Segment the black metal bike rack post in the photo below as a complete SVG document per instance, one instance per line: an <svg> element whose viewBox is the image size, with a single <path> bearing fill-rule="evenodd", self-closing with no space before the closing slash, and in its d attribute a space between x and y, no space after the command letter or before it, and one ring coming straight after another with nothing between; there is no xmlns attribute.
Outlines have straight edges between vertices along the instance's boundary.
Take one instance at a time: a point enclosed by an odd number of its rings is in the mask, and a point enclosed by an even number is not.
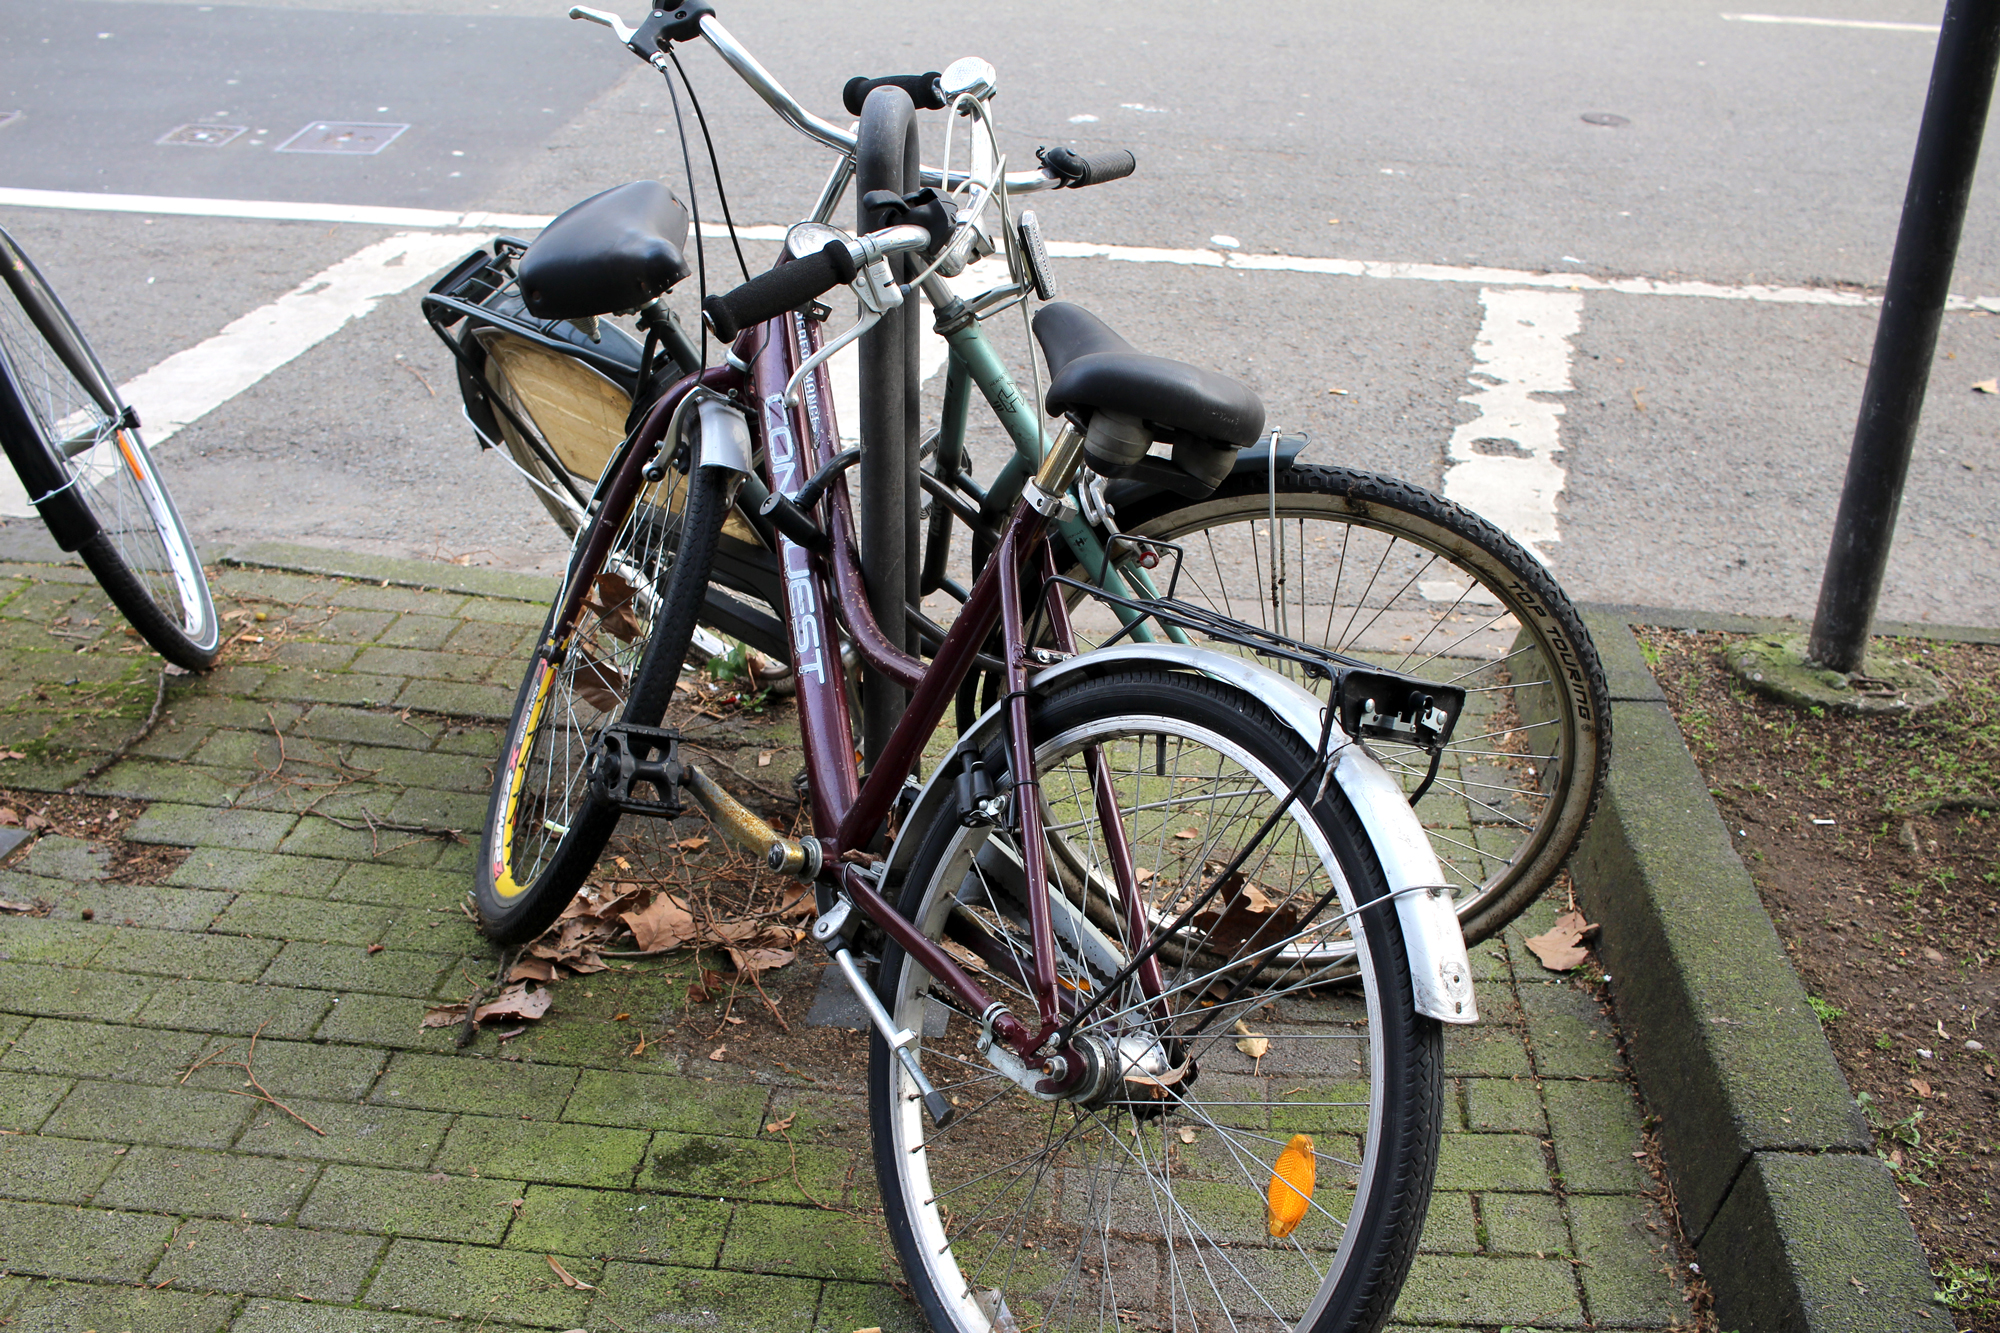
<svg viewBox="0 0 2000 1333"><path fill-rule="evenodd" d="M2000 8L1983 0L1949 0L1945 11L1840 506L1837 513L1809 648L1812 660L1842 673L1859 670L1885 571L1991 99L2000 55Z"/></svg>
<svg viewBox="0 0 2000 1333"><path fill-rule="evenodd" d="M917 512L920 495L918 436L920 420L918 352L920 300L912 296L859 341L860 441L859 520L864 583L877 623L889 641L914 651L906 608L913 600L921 566ZM855 184L859 232L873 231L892 222L859 202L872 190L890 190L900 196L918 188L920 153L913 102L902 89L885 85L870 92L860 117ZM872 768L907 703L907 693L873 670L864 673L862 695L864 757ZM908 256L893 256L888 262L899 281L907 281L915 271Z"/></svg>

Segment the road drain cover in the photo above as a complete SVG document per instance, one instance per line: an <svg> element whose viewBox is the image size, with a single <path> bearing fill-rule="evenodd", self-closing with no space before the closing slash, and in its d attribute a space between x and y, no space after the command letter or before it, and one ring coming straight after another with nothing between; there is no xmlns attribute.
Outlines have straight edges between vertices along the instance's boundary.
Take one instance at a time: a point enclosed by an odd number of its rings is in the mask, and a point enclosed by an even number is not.
<svg viewBox="0 0 2000 1333"><path fill-rule="evenodd" d="M156 144L215 147L223 146L246 132L246 127L209 124L184 124L171 130L156 140Z"/></svg>
<svg viewBox="0 0 2000 1333"><path fill-rule="evenodd" d="M389 124L315 121L277 147L276 152L370 155L379 153L411 126L407 124Z"/></svg>

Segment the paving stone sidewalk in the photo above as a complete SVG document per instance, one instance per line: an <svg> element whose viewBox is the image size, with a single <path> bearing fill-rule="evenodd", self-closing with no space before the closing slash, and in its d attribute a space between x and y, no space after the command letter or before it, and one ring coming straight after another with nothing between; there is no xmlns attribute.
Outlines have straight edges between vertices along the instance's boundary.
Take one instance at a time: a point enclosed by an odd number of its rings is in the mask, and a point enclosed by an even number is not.
<svg viewBox="0 0 2000 1333"><path fill-rule="evenodd" d="M477 830L506 714L549 589L533 581L319 554L320 566L376 574L367 581L251 567L217 567L217 596L237 639L213 674L169 680L163 718L146 740L85 785L123 839L103 839L71 818L0 862L0 901L50 904L46 915L0 914L0 1328L110 1333L393 1333L432 1328L832 1330L917 1328L878 1222L853 1034L825 1032L828 1069L801 1068L737 1040L718 1062L667 1036L684 1018L689 959L643 960L560 984L550 1014L504 1045L488 1034L459 1051L452 1031L418 1027L428 1005L462 999L494 962L464 910L473 847L423 830ZM1543 972L1519 941L1553 919L1546 904L1476 954L1483 1025L1450 1034L1448 1131L1421 1253L1396 1315L1400 1327L1670 1328L1690 1324L1671 1243L1641 1161L1641 1114L1609 1020L1586 991ZM80 568L0 563L0 754L0 787L23 794L66 790L138 729L153 704L160 669ZM817 977L808 958L768 979L781 1012L803 1025ZM246 1072L299 1119L254 1096Z"/></svg>

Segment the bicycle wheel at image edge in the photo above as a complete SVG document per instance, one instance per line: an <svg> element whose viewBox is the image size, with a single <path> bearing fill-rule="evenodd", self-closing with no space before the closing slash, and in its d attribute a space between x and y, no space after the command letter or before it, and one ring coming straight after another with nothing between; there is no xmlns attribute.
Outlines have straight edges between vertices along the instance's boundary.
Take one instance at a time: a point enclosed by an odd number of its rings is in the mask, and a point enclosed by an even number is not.
<svg viewBox="0 0 2000 1333"><path fill-rule="evenodd" d="M219 625L203 569L153 458L129 419L106 372L46 280L4 230L0 232L0 363L12 401L0 414L0 427L9 433L8 449L28 493L65 547L73 546L130 624L169 661L191 670L206 670L220 649Z"/></svg>
<svg viewBox="0 0 2000 1333"><path fill-rule="evenodd" d="M1271 531L1272 493L1260 468L1230 477L1206 500L1163 495L1121 506L1116 519L1127 532L1179 543L1185 550L1176 597L1385 666L1467 688L1467 708L1439 765L1436 781L1417 806L1446 874L1468 943L1489 938L1536 898L1566 860L1594 812L1611 753L1611 721L1604 672L1582 619L1542 563L1505 533L1459 505L1409 483L1347 468L1303 465L1276 472L1277 533ZM1371 739L1369 748L1413 791L1429 771L1429 755L1416 749Z"/></svg>
<svg viewBox="0 0 2000 1333"><path fill-rule="evenodd" d="M496 772L476 877L475 899L481 930L499 944L531 939L558 916L589 876L618 822L618 811L592 798L587 763L591 740L613 720L655 727L663 716L688 649L729 499L730 473L697 466L688 476L669 466L660 481L643 485L620 514L606 509L578 535L575 555L516 700L504 761ZM589 560L592 534L608 523L617 527L602 560ZM556 623L570 587L589 586L571 622ZM631 456L622 466L629 471L643 461Z"/></svg>
<svg viewBox="0 0 2000 1333"><path fill-rule="evenodd" d="M1416 1014L1400 927L1366 836L1340 789L1294 804L1261 841L1254 836L1312 762L1310 748L1243 691L1195 676L1133 669L1062 688L1035 706L1036 765L1058 891L1050 893L1060 993L1071 1006L1095 995L1132 955L1091 782L1093 764L1109 779L1149 929L1166 924L1242 851L1250 853L1226 889L1160 959L1163 991L1151 1001L1130 980L1086 1020L1081 1034L1158 1081L1122 1085L1088 1105L1040 1100L994 1070L976 1050L982 1027L895 944L885 945L876 991L899 1027L919 1034L915 1050L927 1076L958 1110L944 1130L927 1121L914 1085L878 1035L870 1068L871 1125L886 1222L925 1315L939 1331L1243 1326L1373 1332L1387 1319L1408 1270L1426 1211L1442 1116L1441 1026ZM900 909L1020 1015L1035 1009L1018 978L1032 974L1021 860L1010 833L944 818L926 830L905 882ZM1334 958L1358 960L1359 986L1317 990ZM997 784L1005 765L997 743L985 757Z"/></svg>

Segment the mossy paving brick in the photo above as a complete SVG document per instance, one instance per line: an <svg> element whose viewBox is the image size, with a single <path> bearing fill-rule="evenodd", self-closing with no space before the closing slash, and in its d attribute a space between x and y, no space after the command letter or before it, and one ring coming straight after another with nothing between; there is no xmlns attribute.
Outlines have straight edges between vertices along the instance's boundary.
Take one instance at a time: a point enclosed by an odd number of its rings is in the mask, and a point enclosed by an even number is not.
<svg viewBox="0 0 2000 1333"><path fill-rule="evenodd" d="M81 1203L87 1201L118 1161L110 1144L44 1136L0 1135L0 1196L56 1203Z"/></svg>
<svg viewBox="0 0 2000 1333"><path fill-rule="evenodd" d="M314 1036L317 1041L361 1044L396 1048L448 1052L454 1049L455 1029L419 1027L427 1005L418 999L347 992L340 996Z"/></svg>
<svg viewBox="0 0 2000 1333"><path fill-rule="evenodd" d="M213 733L210 728L202 726L181 726L168 722L156 726L154 731L131 749L130 754L164 760L185 760Z"/></svg>
<svg viewBox="0 0 2000 1333"><path fill-rule="evenodd" d="M216 848L195 848L166 880L167 884L237 891L259 891L315 898L325 898L346 867L344 862L321 858L290 856Z"/></svg>
<svg viewBox="0 0 2000 1333"><path fill-rule="evenodd" d="M410 612L402 615L375 636L375 643L385 647L428 650L439 650L464 622L455 617Z"/></svg>
<svg viewBox="0 0 2000 1333"><path fill-rule="evenodd" d="M274 722L280 732L289 732L303 711L291 705L237 697L210 691L172 702L169 710L173 721L183 727L195 726L269 732Z"/></svg>
<svg viewBox="0 0 2000 1333"><path fill-rule="evenodd" d="M568 1329L580 1324L593 1293L567 1288L554 1273L544 1255L406 1239L394 1242L367 1290L368 1303L475 1320L498 1317L530 1325ZM597 1263L584 1258L557 1254L556 1258L575 1279L603 1286Z"/></svg>
<svg viewBox="0 0 2000 1333"><path fill-rule="evenodd" d="M568 1121L654 1130L677 1130L749 1137L760 1132L769 1091L764 1085L724 1080L708 1081L665 1074L633 1073L587 1069L581 1071L561 1118Z"/></svg>
<svg viewBox="0 0 2000 1333"><path fill-rule="evenodd" d="M350 1302L356 1298L385 1243L381 1237L252 1224L205 1220L191 1223L177 1231L160 1264L148 1276L155 1284L170 1280L180 1287L266 1295L299 1295L315 1301Z"/></svg>
<svg viewBox="0 0 2000 1333"><path fill-rule="evenodd" d="M1469 1194L1439 1189L1432 1193L1419 1242L1421 1251L1432 1253L1475 1253L1480 1247L1471 1198Z"/></svg>
<svg viewBox="0 0 2000 1333"><path fill-rule="evenodd" d="M253 1300L230 1326L230 1333L436 1333L438 1321L428 1317L290 1301L286 1302Z"/></svg>
<svg viewBox="0 0 2000 1333"><path fill-rule="evenodd" d="M464 834L476 836L484 824L490 801L485 791L441 791L413 788L402 793L389 811L388 819L395 823L455 829Z"/></svg>
<svg viewBox="0 0 2000 1333"><path fill-rule="evenodd" d="M442 754L454 754L475 758L483 765L491 765L500 754L506 741L505 728L495 725L464 722L457 722L443 728L437 739L436 752Z"/></svg>
<svg viewBox="0 0 2000 1333"><path fill-rule="evenodd" d="M235 796L233 803L237 808L267 810L299 814L310 813L331 818L363 823L371 816L378 820L385 817L395 798L394 790L359 781L332 791L325 787L316 788L282 781L256 780L247 782Z"/></svg>
<svg viewBox="0 0 2000 1333"><path fill-rule="evenodd" d="M1436 1188L1473 1191L1486 1190L1531 1191L1552 1189L1540 1140L1524 1134L1466 1134L1442 1135L1436 1177Z"/></svg>
<svg viewBox="0 0 2000 1333"><path fill-rule="evenodd" d="M1447 1026L1444 1033L1444 1062L1446 1076L1474 1076L1501 1077L1526 1076L1531 1073L1528 1055L1519 1029L1482 1025L1469 1027Z"/></svg>
<svg viewBox="0 0 2000 1333"><path fill-rule="evenodd" d="M16 867L28 873L52 878L73 880L102 879L107 872L112 852L104 843L50 834L35 840Z"/></svg>
<svg viewBox="0 0 2000 1333"><path fill-rule="evenodd" d="M1648 1199L1632 1195L1581 1195L1569 1199L1569 1210L1578 1256L1584 1261L1578 1270L1592 1319L1600 1326L1667 1326L1685 1317L1687 1307L1670 1274L1677 1264L1676 1246L1663 1220Z"/></svg>
<svg viewBox="0 0 2000 1333"><path fill-rule="evenodd" d="M510 719L517 690L516 685L480 684L417 679L411 681L394 702L398 706L429 713L503 721Z"/></svg>
<svg viewBox="0 0 2000 1333"><path fill-rule="evenodd" d="M861 1281L892 1281L900 1277L900 1268L881 1220L818 1209L754 1203L739 1204L722 1253L720 1267L733 1270Z"/></svg>
<svg viewBox="0 0 2000 1333"><path fill-rule="evenodd" d="M291 1158L408 1169L427 1168L444 1138L450 1116L346 1102L287 1098L287 1105L325 1133L317 1134L276 1108L260 1105L236 1145L239 1151Z"/></svg>
<svg viewBox="0 0 2000 1333"><path fill-rule="evenodd" d="M273 771L296 764L305 769L324 769L340 760L339 747L320 743L295 735L282 737L272 734L267 727L255 730L217 730L194 756L196 763L213 768ZM308 776L323 778L327 774L323 771Z"/></svg>
<svg viewBox="0 0 2000 1333"><path fill-rule="evenodd" d="M321 703L313 708L297 726L294 734L335 742L428 751L446 727L435 719L403 718L397 713L383 709L367 710Z"/></svg>
<svg viewBox="0 0 2000 1333"><path fill-rule="evenodd" d="M1466 1126L1469 1130L1545 1134L1547 1126L1539 1088L1533 1079L1468 1078L1461 1081L1466 1111Z"/></svg>
<svg viewBox="0 0 2000 1333"><path fill-rule="evenodd" d="M112 937L112 931L103 925L51 918L9 918L0 934L0 961L23 963L82 965L90 962Z"/></svg>
<svg viewBox="0 0 2000 1333"><path fill-rule="evenodd" d="M533 624L505 623L486 620L468 620L459 623L442 645L447 651L478 657L491 661L517 661L525 664L539 637L539 620Z"/></svg>
<svg viewBox="0 0 2000 1333"><path fill-rule="evenodd" d="M0 892L10 897L47 898L53 903L52 917L77 920L85 909L103 924L121 923L167 930L204 930L229 903L229 895L214 891L100 883L74 884L33 878L0 876L11 883L0 883Z"/></svg>
<svg viewBox="0 0 2000 1333"><path fill-rule="evenodd" d="M89 795L217 808L229 804L234 793L254 777L252 770L199 767L183 762L163 762L145 759L125 759L88 784L85 790Z"/></svg>
<svg viewBox="0 0 2000 1333"><path fill-rule="evenodd" d="M855 1329L874 1327L885 1333L927 1333L928 1327L920 1311L909 1298L893 1286L870 1283L827 1282L824 1286L817 1318L813 1326L817 1333L850 1333Z"/></svg>
<svg viewBox="0 0 2000 1333"><path fill-rule="evenodd" d="M217 600L240 600L246 603L277 603L281 606L261 606L270 615L281 615L281 609L303 604L323 605L339 592L339 585L323 577L300 575L286 572L224 564L210 578Z"/></svg>
<svg viewBox="0 0 2000 1333"><path fill-rule="evenodd" d="M769 1109L764 1118L765 1124L789 1121L786 1131L798 1142L857 1140L864 1144L869 1130L869 1114L866 1096L838 1094L794 1086L780 1086L773 1090Z"/></svg>
<svg viewBox="0 0 2000 1333"><path fill-rule="evenodd" d="M354 768L373 772L377 782L450 791L485 792L491 785L491 777L484 765L462 755L425 753L404 749L356 746L350 751L349 762Z"/></svg>
<svg viewBox="0 0 2000 1333"><path fill-rule="evenodd" d="M42 1126L44 1133L73 1138L105 1140L115 1143L150 1143L181 1147L225 1148L236 1138L254 1104L251 1098L185 1087L132 1085L85 1080L78 1083Z"/></svg>
<svg viewBox="0 0 2000 1333"><path fill-rule="evenodd" d="M153 1289L149 1284L127 1287L52 1282L32 1284L7 1328L8 1333L141 1333L217 1333L226 1328L237 1297Z"/></svg>
<svg viewBox="0 0 2000 1333"><path fill-rule="evenodd" d="M406 1052L395 1055L370 1095L370 1101L435 1110L461 1111L490 1116L521 1116L541 1120L556 1120L577 1079L577 1070L559 1066L532 1065L470 1054L443 1056Z"/></svg>
<svg viewBox="0 0 2000 1333"><path fill-rule="evenodd" d="M1497 1026L1518 1026L1523 1023L1525 1016L1515 992L1515 984L1507 980L1474 983L1474 990L1479 1024Z"/></svg>
<svg viewBox="0 0 2000 1333"><path fill-rule="evenodd" d="M228 935L152 930L134 927L116 929L94 961L95 967L117 971L158 974L185 978L245 982L257 979L278 952L280 941Z"/></svg>
<svg viewBox="0 0 2000 1333"><path fill-rule="evenodd" d="M648 1135L637 1131L462 1114L454 1124L437 1159L438 1167L449 1172L495 1174L540 1182L616 1188L628 1187L648 1148Z"/></svg>
<svg viewBox="0 0 2000 1333"><path fill-rule="evenodd" d="M397 906L449 906L466 897L471 889L471 879L460 873L362 862L348 865L327 896L337 900Z"/></svg>
<svg viewBox="0 0 2000 1333"><path fill-rule="evenodd" d="M246 1036L258 1033L274 1038L308 1038L333 1005L332 993L281 986L204 981L170 980L163 983L137 1018L141 1023L191 1031Z"/></svg>
<svg viewBox="0 0 2000 1333"><path fill-rule="evenodd" d="M99 1205L188 1216L207 1216L235 1221L280 1222L290 1219L320 1171L319 1165L229 1153L138 1145L116 1160L116 1169L95 1196Z"/></svg>
<svg viewBox="0 0 2000 1333"><path fill-rule="evenodd" d="M331 902L314 898L244 891L218 917L213 928L217 931L286 941L299 940L318 943L341 943L362 946L378 941L396 917L393 910L374 905Z"/></svg>
<svg viewBox="0 0 2000 1333"><path fill-rule="evenodd" d="M344 1165L328 1166L299 1217L300 1224L407 1237L497 1245L513 1217L512 1204L521 1199L526 1186L518 1180L446 1175L442 1172L395 1171ZM581 1252L571 1247L553 1245L547 1248L568 1252Z"/></svg>
<svg viewBox="0 0 2000 1333"><path fill-rule="evenodd" d="M511 598L479 597L468 600L457 613L464 619L538 629L548 621L550 604L558 590L559 581L550 576L541 591L529 600L516 600Z"/></svg>
<svg viewBox="0 0 2000 1333"><path fill-rule="evenodd" d="M733 1207L714 1201L636 1191L585 1189L537 1184L529 1186L518 1218L507 1233L507 1248L541 1252L588 1254L601 1259L615 1258L707 1268L716 1266Z"/></svg>
<svg viewBox="0 0 2000 1333"><path fill-rule="evenodd" d="M809 1279L614 1262L605 1266L594 1314L632 1329L661 1328L729 1329L729 1333L794 1333L814 1326L821 1283ZM846 1325L839 1333L848 1333L859 1325Z"/></svg>
<svg viewBox="0 0 2000 1333"><path fill-rule="evenodd" d="M261 977L266 984L305 986L345 993L357 992L422 997L431 994L458 955L440 952L415 952L391 948L371 953L370 947L353 944L325 944L293 941L284 944Z"/></svg>
<svg viewBox="0 0 2000 1333"><path fill-rule="evenodd" d="M1558 1165L1566 1192L1639 1192L1651 1188L1651 1180L1633 1154L1643 1150L1641 1117L1632 1086L1621 1081L1588 1082L1550 1079L1543 1084Z"/></svg>
<svg viewBox="0 0 2000 1333"><path fill-rule="evenodd" d="M278 644L266 660L277 669L302 667L313 671L334 672L347 668L363 648L357 642L321 641L292 639Z"/></svg>
<svg viewBox="0 0 2000 1333"><path fill-rule="evenodd" d="M1560 1202L1552 1195L1485 1192L1480 1195L1480 1214L1487 1233L1487 1249L1492 1252L1542 1257L1568 1254L1571 1242Z"/></svg>
<svg viewBox="0 0 2000 1333"><path fill-rule="evenodd" d="M378 646L370 646L354 662L354 671L442 682L479 682L485 677L492 664L489 660L464 654Z"/></svg>
<svg viewBox="0 0 2000 1333"><path fill-rule="evenodd" d="M1391 1317L1416 1324L1460 1324L1470 1316L1483 1325L1509 1325L1542 1329L1582 1327L1584 1319L1570 1265L1564 1260L1418 1255Z"/></svg>
<svg viewBox="0 0 2000 1333"><path fill-rule="evenodd" d="M408 614L412 613L451 618L459 617L474 600L465 594L397 586L383 587L373 583L342 581L334 586L331 601L344 612L348 607Z"/></svg>
<svg viewBox="0 0 2000 1333"><path fill-rule="evenodd" d="M756 1140L698 1136L663 1132L656 1135L637 1184L642 1188L711 1197L794 1203L841 1203L851 1167L867 1165L850 1154L802 1144L796 1150L797 1180L793 1174L793 1150L779 1139Z"/></svg>
<svg viewBox="0 0 2000 1333"><path fill-rule="evenodd" d="M306 1041L274 1040L267 1035L258 1039L253 1053L246 1038L234 1037L208 1037L202 1055L220 1051L220 1055L190 1075L185 1086L223 1090L244 1087L245 1077L237 1062L250 1062L259 1082L273 1095L348 1100L360 1098L374 1082L387 1056L378 1049Z"/></svg>
<svg viewBox="0 0 2000 1333"><path fill-rule="evenodd" d="M9 1256L7 1267L16 1274L134 1283L143 1278L159 1256L175 1224L172 1217L23 1202L0 1202L0 1253Z"/></svg>
<svg viewBox="0 0 2000 1333"><path fill-rule="evenodd" d="M58 1074L86 1074L93 1078L142 1083L177 1083L182 1072L206 1050L208 1040L193 1034L89 1021L42 1018L35 1021L0 1059L0 1069Z"/></svg>
<svg viewBox="0 0 2000 1333"><path fill-rule="evenodd" d="M343 607L317 628L316 635L321 639L370 643L399 617L397 612L389 610L355 609Z"/></svg>
<svg viewBox="0 0 2000 1333"><path fill-rule="evenodd" d="M275 812L209 809L190 805L155 804L129 826L124 835L127 841L194 847L228 847L257 851L275 851L298 822L296 816Z"/></svg>
<svg viewBox="0 0 2000 1333"><path fill-rule="evenodd" d="M642 1056L631 1055L638 1043L638 1032L630 1023L616 1023L570 1017L561 1022L543 1024L509 1043L510 1052L530 1062L627 1070L638 1068L674 1072L676 1067L672 1052L650 1049ZM565 1001L559 988L550 1014L565 1014Z"/></svg>
<svg viewBox="0 0 2000 1333"><path fill-rule="evenodd" d="M347 829L328 820L308 815L299 819L296 828L282 843L280 850L291 855L322 857L341 860L428 867L438 863L442 850L439 840L385 831L370 832L367 828Z"/></svg>
<svg viewBox="0 0 2000 1333"><path fill-rule="evenodd" d="M401 693L407 682L404 676L352 671L317 671L305 668L294 668L271 673L259 688L259 699L292 701L296 704L348 704L367 708L387 705Z"/></svg>
<svg viewBox="0 0 2000 1333"><path fill-rule="evenodd" d="M133 1018L161 983L158 978L20 963L0 963L0 1010L40 1016L91 1017L119 1020Z"/></svg>

